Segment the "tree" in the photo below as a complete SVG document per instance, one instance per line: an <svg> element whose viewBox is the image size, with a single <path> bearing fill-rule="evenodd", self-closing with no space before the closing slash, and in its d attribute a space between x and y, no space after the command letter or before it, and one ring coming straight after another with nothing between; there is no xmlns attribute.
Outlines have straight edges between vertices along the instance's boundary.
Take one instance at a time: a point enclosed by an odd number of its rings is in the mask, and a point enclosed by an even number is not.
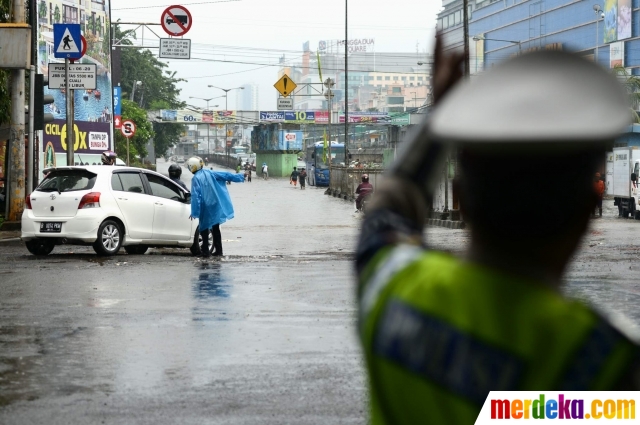
<svg viewBox="0 0 640 425"><path fill-rule="evenodd" d="M39 18L46 20L47 14L47 6L45 1L43 0L39 3L39 11L38 9Z"/></svg>
<svg viewBox="0 0 640 425"><path fill-rule="evenodd" d="M135 81L142 81L142 87L136 88L135 95L138 102L142 99L142 107L147 108L158 101L172 109L183 108L186 104L178 99L180 91L177 87L178 83L185 80L176 77L176 73L166 70L167 64L160 62L150 50L143 50L124 48L121 52L121 85L124 98L129 98ZM135 33L131 31L121 31L116 24L115 29L115 40L121 40L122 44L129 45L133 44L131 39L135 39Z"/></svg>
<svg viewBox="0 0 640 425"><path fill-rule="evenodd" d="M156 157L164 156L170 147L174 145L178 142L180 137L185 130L186 125L175 123L165 123L153 122L153 129L155 134L154 139L154 145ZM152 111L153 110L170 109L170 107L165 101L156 101L150 105Z"/></svg>
<svg viewBox="0 0 640 425"><path fill-rule="evenodd" d="M141 158L147 155L146 145L151 137L155 137L151 123L147 119L146 111L140 108L133 102L123 99L122 102L122 117L123 121L128 119L133 121L136 125L136 133L129 141L129 152L132 163L137 163L141 161ZM120 158L127 158L127 139L118 131L115 136L116 142L116 152Z"/></svg>
<svg viewBox="0 0 640 425"><path fill-rule="evenodd" d="M11 99L10 92L10 71L6 70L0 69L0 124L9 122L10 118ZM0 0L0 23L6 23L10 22L10 16L11 0Z"/></svg>
<svg viewBox="0 0 640 425"><path fill-rule="evenodd" d="M640 123L640 117L637 112L640 108L640 77L630 74L624 66L616 65L613 70L619 81L625 88L630 97L631 105L631 110L634 123Z"/></svg>
<svg viewBox="0 0 640 425"><path fill-rule="evenodd" d="M61 18L59 6L57 5L56 4L54 11L54 23L60 23Z"/></svg>

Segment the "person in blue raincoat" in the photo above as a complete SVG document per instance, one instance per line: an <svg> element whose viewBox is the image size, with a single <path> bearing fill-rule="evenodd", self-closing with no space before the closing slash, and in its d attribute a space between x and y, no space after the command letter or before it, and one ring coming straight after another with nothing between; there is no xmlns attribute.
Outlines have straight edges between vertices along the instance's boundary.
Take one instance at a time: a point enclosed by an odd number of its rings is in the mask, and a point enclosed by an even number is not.
<svg viewBox="0 0 640 425"><path fill-rule="evenodd" d="M191 218L198 218L200 232L203 242L202 247L209 247L209 230L212 230L214 250L213 254L207 249L202 252L203 257L223 255L220 225L234 217L233 206L225 182L244 182L244 175L226 172L220 172L204 169L204 161L198 157L192 157L187 162L187 167L194 175L191 182Z"/></svg>

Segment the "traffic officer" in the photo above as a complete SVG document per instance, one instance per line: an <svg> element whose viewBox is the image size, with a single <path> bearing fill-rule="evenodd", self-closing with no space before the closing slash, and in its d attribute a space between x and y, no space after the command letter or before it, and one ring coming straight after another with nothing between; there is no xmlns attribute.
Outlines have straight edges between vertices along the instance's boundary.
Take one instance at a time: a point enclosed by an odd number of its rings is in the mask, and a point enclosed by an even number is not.
<svg viewBox="0 0 640 425"><path fill-rule="evenodd" d="M596 200L592 176L612 141L629 124L630 116L624 91L614 77L595 64L565 52L543 51L522 55L497 66L463 84L454 84L460 75L460 56L443 56L438 39L434 61L435 110L408 142L372 201L360 235L356 259L359 282L359 330L368 369L373 424L473 424L490 390L604 390L637 388L634 359L639 350L630 338L585 304L563 298L559 289L564 271L585 232ZM460 208L470 228L470 239L464 257L424 249L423 230L429 201L450 146L458 148ZM539 216L539 204L554 206L547 216Z"/></svg>

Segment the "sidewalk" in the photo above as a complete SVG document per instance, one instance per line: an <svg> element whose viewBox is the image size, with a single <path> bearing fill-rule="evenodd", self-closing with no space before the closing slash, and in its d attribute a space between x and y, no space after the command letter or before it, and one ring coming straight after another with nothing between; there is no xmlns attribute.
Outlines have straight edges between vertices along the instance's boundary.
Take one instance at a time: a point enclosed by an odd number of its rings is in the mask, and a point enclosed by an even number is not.
<svg viewBox="0 0 640 425"><path fill-rule="evenodd" d="M21 232L19 231L0 231L0 242L7 241L12 241L19 240Z"/></svg>

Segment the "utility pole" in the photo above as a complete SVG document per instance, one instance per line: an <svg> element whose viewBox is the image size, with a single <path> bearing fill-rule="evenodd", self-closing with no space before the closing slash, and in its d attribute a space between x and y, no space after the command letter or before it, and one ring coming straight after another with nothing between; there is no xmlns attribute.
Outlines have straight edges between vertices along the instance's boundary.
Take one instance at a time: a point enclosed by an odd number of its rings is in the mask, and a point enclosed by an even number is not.
<svg viewBox="0 0 640 425"><path fill-rule="evenodd" d="M7 152L9 156L8 178L6 213L7 221L20 221L22 213L24 209L25 191L25 108L25 69L16 69L12 71L11 96L11 116L10 137ZM25 0L13 0L13 23L25 24Z"/></svg>
<svg viewBox="0 0 640 425"><path fill-rule="evenodd" d="M344 129L345 133L344 144L344 157L345 171L344 175L345 181L345 189L348 183L347 170L349 165L348 156L348 121L349 123L348 114L348 99L349 101L348 92L348 0L345 0L345 68L345 118Z"/></svg>

